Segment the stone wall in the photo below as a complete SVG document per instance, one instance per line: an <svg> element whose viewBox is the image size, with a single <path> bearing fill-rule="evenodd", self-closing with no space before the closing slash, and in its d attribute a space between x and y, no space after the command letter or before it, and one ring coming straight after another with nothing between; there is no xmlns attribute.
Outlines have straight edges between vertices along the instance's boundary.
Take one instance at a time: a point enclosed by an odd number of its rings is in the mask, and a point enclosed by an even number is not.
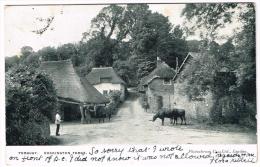
<svg viewBox="0 0 260 167"><path fill-rule="evenodd" d="M213 97L211 92L209 92L205 95L197 99L189 99L189 97L182 93L182 84L180 83L175 83L175 92L173 100L176 104L175 108L182 108L186 110L186 115L187 119L192 119L201 122L210 120L210 114L214 101L213 102Z"/></svg>
<svg viewBox="0 0 260 167"><path fill-rule="evenodd" d="M148 101L149 107L148 111L152 113L156 113L160 108L171 108L171 110L174 106L174 103L173 98L174 100L174 95L170 93L167 92L153 91L149 89L148 88L146 95L147 95L147 99ZM158 101L159 99L160 96L162 99L161 104L157 104L161 102Z"/></svg>
<svg viewBox="0 0 260 167"><path fill-rule="evenodd" d="M183 83L178 83L178 82L171 85L169 85L168 89L166 89L166 85L163 85L162 81L158 80L154 80L149 86L146 92L147 102L148 100L149 107L147 111L152 113L156 113L161 107L164 108L179 108L184 109L186 110L186 114L187 120L195 120L199 122L209 121L210 119L210 113L214 103L212 94L211 92L207 92L207 94L196 99L189 99L189 97L185 95L185 94L182 89L183 85ZM162 105L158 104L158 96L161 96L162 100ZM159 88L157 89L151 89L151 87L154 88ZM161 88L163 89L160 89L160 83L161 84Z"/></svg>

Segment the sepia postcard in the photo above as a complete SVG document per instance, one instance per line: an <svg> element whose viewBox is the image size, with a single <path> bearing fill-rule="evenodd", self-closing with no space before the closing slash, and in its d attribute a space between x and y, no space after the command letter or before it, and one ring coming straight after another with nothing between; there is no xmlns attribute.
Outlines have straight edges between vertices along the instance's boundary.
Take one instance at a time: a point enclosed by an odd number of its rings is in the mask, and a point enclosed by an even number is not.
<svg viewBox="0 0 260 167"><path fill-rule="evenodd" d="M137 2L123 1L118 2L108 1L50 1L46 2L24 1L3 1L1 10L2 32L1 80L3 89L1 95L1 141L1 165L6 166L32 166L36 165L49 166L160 166L188 165L209 166L259 166L258 144L257 97L257 71L258 61L256 44L259 40L258 25L259 3L255 1L144 1Z"/></svg>

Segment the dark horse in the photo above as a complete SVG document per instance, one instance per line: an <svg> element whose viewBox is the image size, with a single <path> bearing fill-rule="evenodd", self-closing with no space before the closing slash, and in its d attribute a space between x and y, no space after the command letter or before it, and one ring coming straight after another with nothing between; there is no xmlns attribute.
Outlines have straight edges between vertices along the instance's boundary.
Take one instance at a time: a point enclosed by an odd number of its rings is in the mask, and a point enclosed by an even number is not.
<svg viewBox="0 0 260 167"><path fill-rule="evenodd" d="M103 124L106 117L106 112L104 107L98 107L95 114L95 119L96 117L99 121L100 124L101 120L103 121Z"/></svg>
<svg viewBox="0 0 260 167"><path fill-rule="evenodd" d="M108 117L109 122L110 120L112 115L110 109L107 107L99 106L101 107L97 107L99 108L97 109L95 117L98 118L100 124L101 120L102 120L103 124L104 122L106 117Z"/></svg>
<svg viewBox="0 0 260 167"><path fill-rule="evenodd" d="M158 118L160 118L162 121L162 125L164 125L164 118L170 118L171 122L171 125L172 123L177 125L177 118L180 117L181 119L181 125L183 122L183 120L186 126L185 110L183 109L177 109L175 108L171 110L167 109L161 109L154 115L153 120L154 121ZM174 118L174 123L173 121Z"/></svg>

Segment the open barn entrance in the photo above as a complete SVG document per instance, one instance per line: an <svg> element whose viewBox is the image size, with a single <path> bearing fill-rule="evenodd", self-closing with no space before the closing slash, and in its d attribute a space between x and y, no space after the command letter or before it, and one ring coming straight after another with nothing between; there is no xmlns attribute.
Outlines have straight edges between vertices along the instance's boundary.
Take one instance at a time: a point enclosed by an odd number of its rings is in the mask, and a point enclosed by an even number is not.
<svg viewBox="0 0 260 167"><path fill-rule="evenodd" d="M69 121L80 120L81 116L79 108L79 105L77 104L62 103L63 119L65 121Z"/></svg>

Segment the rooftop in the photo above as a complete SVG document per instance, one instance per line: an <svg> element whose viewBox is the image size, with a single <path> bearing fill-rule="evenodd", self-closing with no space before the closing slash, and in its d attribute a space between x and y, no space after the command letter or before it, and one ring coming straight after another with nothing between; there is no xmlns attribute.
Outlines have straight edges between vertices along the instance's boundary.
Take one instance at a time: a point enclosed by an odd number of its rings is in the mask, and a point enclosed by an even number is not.
<svg viewBox="0 0 260 167"><path fill-rule="evenodd" d="M169 65L164 62L161 62L161 63L157 65L157 66L150 74L143 78L142 77L141 83L142 85L146 85L150 83L153 79L158 78L165 78L169 79L174 77L175 73L176 73L174 69L172 69Z"/></svg>
<svg viewBox="0 0 260 167"><path fill-rule="evenodd" d="M117 74L112 67L102 67L98 68L92 68L92 70L86 77L89 82L93 85L105 82L107 83L120 84L126 84Z"/></svg>
<svg viewBox="0 0 260 167"><path fill-rule="evenodd" d="M101 104L107 103L110 101L106 98L100 93L90 84L86 81L82 81L75 71L72 64L71 60L62 60L60 61L46 61L41 63L40 69L50 75L51 78L54 84L57 94L58 97L67 100L65 101L70 101L82 103Z"/></svg>

